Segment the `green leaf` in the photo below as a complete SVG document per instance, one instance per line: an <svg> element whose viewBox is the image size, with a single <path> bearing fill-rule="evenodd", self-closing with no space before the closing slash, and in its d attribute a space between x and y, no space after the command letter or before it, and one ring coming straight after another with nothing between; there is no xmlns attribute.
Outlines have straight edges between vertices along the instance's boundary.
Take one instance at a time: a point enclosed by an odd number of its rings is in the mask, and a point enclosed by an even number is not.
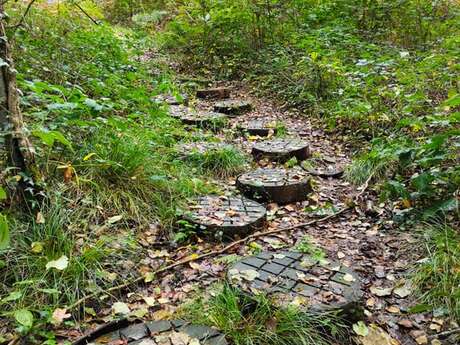
<svg viewBox="0 0 460 345"><path fill-rule="evenodd" d="M72 149L72 145L71 145L70 141L67 140L62 133L58 131L40 130L35 130L31 133L35 136L41 139L43 144L48 145L46 146L52 147L56 141L59 142L70 149Z"/></svg>
<svg viewBox="0 0 460 345"><path fill-rule="evenodd" d="M4 188L0 186L0 200L5 200L7 198L7 194Z"/></svg>
<svg viewBox="0 0 460 345"><path fill-rule="evenodd" d="M19 291L12 291L9 295L1 300L2 303L7 302L14 301L20 299L22 297L22 293Z"/></svg>
<svg viewBox="0 0 460 345"><path fill-rule="evenodd" d="M14 312L14 317L17 322L21 325L25 327L30 328L32 327L34 319L33 315L29 310L25 309L21 309Z"/></svg>
<svg viewBox="0 0 460 345"><path fill-rule="evenodd" d="M366 325L363 321L358 321L357 323L353 324L353 330L356 334L364 337L368 335L369 333L369 331Z"/></svg>
<svg viewBox="0 0 460 345"><path fill-rule="evenodd" d="M6 249L9 246L10 240L9 228L7 219L4 215L0 214L0 250Z"/></svg>
<svg viewBox="0 0 460 345"><path fill-rule="evenodd" d="M427 304L419 304L410 308L408 311L409 314L415 314L430 311L434 308L433 307Z"/></svg>

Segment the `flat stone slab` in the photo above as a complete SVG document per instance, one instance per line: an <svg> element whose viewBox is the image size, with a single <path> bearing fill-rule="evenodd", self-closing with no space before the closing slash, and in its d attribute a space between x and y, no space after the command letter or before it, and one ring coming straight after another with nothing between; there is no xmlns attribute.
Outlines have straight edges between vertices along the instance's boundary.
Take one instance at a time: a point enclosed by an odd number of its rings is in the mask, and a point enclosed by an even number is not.
<svg viewBox="0 0 460 345"><path fill-rule="evenodd" d="M182 105L171 105L169 108L169 115L172 117L179 119L184 116L186 116L194 112L194 110L186 106Z"/></svg>
<svg viewBox="0 0 460 345"><path fill-rule="evenodd" d="M242 114L247 112L251 110L252 108L252 103L248 101L240 100L228 100L224 101L218 102L214 105L214 111L226 114L230 116L234 116Z"/></svg>
<svg viewBox="0 0 460 345"><path fill-rule="evenodd" d="M260 229L264 227L266 220L266 211L265 207L254 201L241 196L232 197L222 196L204 196L196 199L193 205L189 206L189 211L183 217L196 226L198 230L215 238L228 238L237 235L243 236Z"/></svg>
<svg viewBox="0 0 460 345"><path fill-rule="evenodd" d="M286 204L306 200L309 194L312 190L310 177L303 169L285 169L281 168L267 169L261 168L241 175L237 179L236 184L237 188L246 196L252 199L273 202L280 204Z"/></svg>
<svg viewBox="0 0 460 345"><path fill-rule="evenodd" d="M166 103L170 105L175 105L188 104L189 100L189 96L185 94L181 94L177 97L173 95L167 94L163 94L165 95L159 95L154 97L153 99L155 102L162 103L162 102Z"/></svg>
<svg viewBox="0 0 460 345"><path fill-rule="evenodd" d="M192 125L203 128L209 128L218 129L215 127L219 127L227 118L225 114L214 112L188 112L190 113L183 114L180 118L183 123L188 125Z"/></svg>
<svg viewBox="0 0 460 345"><path fill-rule="evenodd" d="M225 99L230 97L231 92L231 88L225 87L217 87L215 88L210 88L197 90L196 95L198 98L205 99Z"/></svg>
<svg viewBox="0 0 460 345"><path fill-rule="evenodd" d="M94 339L89 338L87 342L79 342L78 345L82 344L101 345L113 344L140 345L195 345L199 344L208 345L228 345L225 336L215 329L210 327L191 324L181 320L162 320L160 321L154 321L132 324L124 328L113 331L103 335L98 336Z"/></svg>
<svg viewBox="0 0 460 345"><path fill-rule="evenodd" d="M253 120L239 127L242 128L240 129L251 135L259 136L264 137L264 136L268 136L270 133L275 134L277 133L276 123L264 120Z"/></svg>
<svg viewBox="0 0 460 345"><path fill-rule="evenodd" d="M271 140L267 140L258 142L253 145L252 152L253 156L257 159L268 158L272 160L281 161L286 161L294 157L301 161L307 159L310 155L309 144L305 141L298 139L275 139Z"/></svg>
<svg viewBox="0 0 460 345"><path fill-rule="evenodd" d="M363 294L357 274L339 263L329 262L324 259L322 263L308 255L292 251L281 251L279 252L262 252L255 256L246 257L229 268L227 275L228 280L234 285L251 294L261 292L266 293L273 297L277 305L284 306L293 303L304 309L323 311L334 309L341 309L350 311L358 307Z"/></svg>

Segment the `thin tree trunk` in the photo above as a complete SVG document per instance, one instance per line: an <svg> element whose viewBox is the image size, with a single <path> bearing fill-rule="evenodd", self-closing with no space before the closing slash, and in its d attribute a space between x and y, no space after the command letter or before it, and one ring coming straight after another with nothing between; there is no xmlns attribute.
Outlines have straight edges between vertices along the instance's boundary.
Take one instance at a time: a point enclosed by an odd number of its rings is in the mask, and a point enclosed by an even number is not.
<svg viewBox="0 0 460 345"><path fill-rule="evenodd" d="M0 103L0 124L4 140L4 144L8 155L8 164L16 169L15 173L24 172L27 176L34 161L34 151L32 146L25 133L22 114L19 105L19 94L16 82L16 74L5 29L5 15L3 5L4 4L0 3ZM25 181L21 180L20 187L24 190L31 185L30 181Z"/></svg>

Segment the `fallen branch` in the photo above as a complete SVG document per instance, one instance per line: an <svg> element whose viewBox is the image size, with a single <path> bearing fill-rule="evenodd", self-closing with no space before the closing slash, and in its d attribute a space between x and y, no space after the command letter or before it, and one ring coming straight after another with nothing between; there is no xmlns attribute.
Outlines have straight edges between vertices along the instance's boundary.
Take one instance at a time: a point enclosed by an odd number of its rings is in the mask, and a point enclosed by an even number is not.
<svg viewBox="0 0 460 345"><path fill-rule="evenodd" d="M208 252L195 257L190 257L159 269L151 273L156 275L188 263L206 258L206 257L218 255L222 254L228 251L238 245L253 239L300 228L312 225L321 222L323 222L344 213L353 207L349 206L331 215L321 218L312 220L308 222L301 223L291 226L265 232L252 234L242 239L235 241L219 250ZM87 300L97 296L102 293L108 293L126 288L131 285L141 282L145 277L139 277L135 279L100 292L96 292L81 298L67 308L72 310Z"/></svg>
<svg viewBox="0 0 460 345"><path fill-rule="evenodd" d="M429 337L430 341L432 339L444 338L457 333L460 333L460 327L459 327L457 328L456 328L449 330L430 336Z"/></svg>

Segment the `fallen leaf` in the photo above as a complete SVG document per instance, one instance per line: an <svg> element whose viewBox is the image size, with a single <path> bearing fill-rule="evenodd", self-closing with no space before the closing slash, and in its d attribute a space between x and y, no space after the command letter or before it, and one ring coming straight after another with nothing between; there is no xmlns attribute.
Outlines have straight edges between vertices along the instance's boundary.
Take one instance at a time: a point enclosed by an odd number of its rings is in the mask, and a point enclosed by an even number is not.
<svg viewBox="0 0 460 345"><path fill-rule="evenodd" d="M348 273L344 275L343 280L349 282L353 282L357 280L350 274Z"/></svg>
<svg viewBox="0 0 460 345"><path fill-rule="evenodd" d="M144 300L149 307L150 305L150 307L155 305L156 303L156 301L154 297L144 296L146 297L143 297Z"/></svg>
<svg viewBox="0 0 460 345"><path fill-rule="evenodd" d="M390 296L392 292L393 289L391 288L382 288L374 286L373 285L370 289L370 292L375 295L381 297Z"/></svg>
<svg viewBox="0 0 460 345"><path fill-rule="evenodd" d="M366 325L363 321L358 321L357 323L353 324L353 326L352 327L354 332L358 335L364 337L368 335L369 333L368 327Z"/></svg>
<svg viewBox="0 0 460 345"><path fill-rule="evenodd" d="M122 215L118 215L116 216L115 216L108 218L107 223L109 224L113 224L121 220L123 217Z"/></svg>
<svg viewBox="0 0 460 345"><path fill-rule="evenodd" d="M68 256L62 255L59 259L50 261L45 265L46 269L54 268L58 270L63 270L68 267L68 263L69 261L67 257Z"/></svg>
<svg viewBox="0 0 460 345"><path fill-rule="evenodd" d="M70 315L72 314L67 313L67 309L63 308L57 308L53 311L52 316L52 321L53 325L57 326L61 324L64 320L72 316Z"/></svg>
<svg viewBox="0 0 460 345"><path fill-rule="evenodd" d="M37 254L42 252L44 247L43 246L43 242L32 242L31 245L31 250L32 252Z"/></svg>
<svg viewBox="0 0 460 345"><path fill-rule="evenodd" d="M403 287L399 287L394 289L393 292L397 297L404 298L410 295L411 294L411 290L408 287L404 286Z"/></svg>
<svg viewBox="0 0 460 345"><path fill-rule="evenodd" d="M120 302L116 302L112 305L112 309L115 314L119 314L126 315L130 313L130 309L126 303Z"/></svg>

